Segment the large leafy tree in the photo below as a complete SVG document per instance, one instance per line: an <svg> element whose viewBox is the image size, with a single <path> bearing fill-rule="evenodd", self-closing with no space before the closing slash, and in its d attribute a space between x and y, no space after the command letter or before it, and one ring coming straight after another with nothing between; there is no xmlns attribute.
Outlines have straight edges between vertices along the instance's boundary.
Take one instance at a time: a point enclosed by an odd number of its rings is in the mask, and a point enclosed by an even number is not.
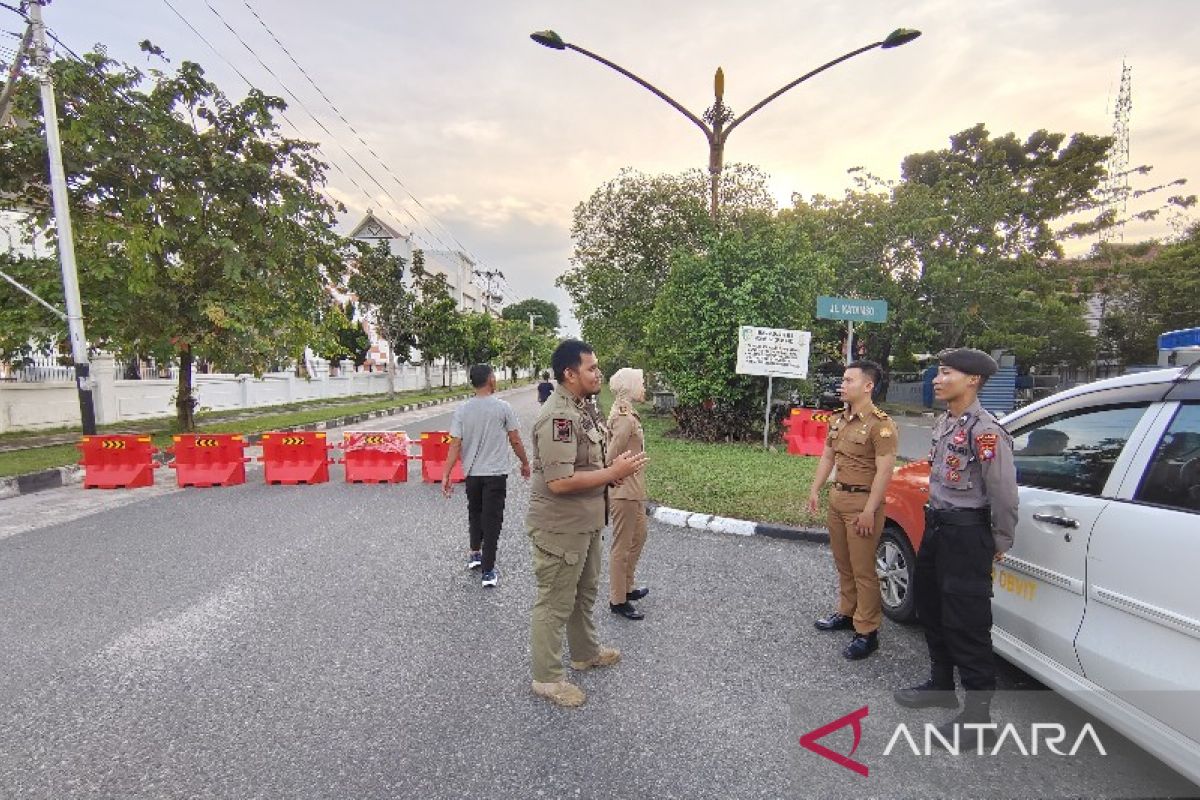
<svg viewBox="0 0 1200 800"><path fill-rule="evenodd" d="M388 365L389 385L389 398L395 394L395 364L409 361L412 348L416 345L416 327L414 323L414 295L405 282L405 260L393 254L386 242L381 241L373 246L360 242L360 252L352 267L348 285L371 320L380 338L388 343L390 356Z"/></svg>
<svg viewBox="0 0 1200 800"><path fill-rule="evenodd" d="M572 233L575 245L570 267L557 281L571 297L584 338L598 348L606 365L614 367L646 364L652 349L645 330L656 297L668 280L675 253L699 254L714 231L709 209L709 175L698 169L675 175L647 175L627 169L601 187L575 209ZM766 186L766 176L756 168L745 165L730 165L722 174L723 221L733 225L748 214L773 212L776 205Z"/></svg>
<svg viewBox="0 0 1200 800"><path fill-rule="evenodd" d="M713 236L700 254L678 253L669 277L656 301L648 329L656 350L652 364L678 396L676 415L683 433L690 437L711 440L746 437L760 419L767 381L763 378L735 374L739 325L801 329L811 329L818 290L830 279L831 265L813 252L806 235L792 227L765 218L755 225Z"/></svg>
<svg viewBox="0 0 1200 800"><path fill-rule="evenodd" d="M183 62L172 72L144 72L92 52L81 62L62 60L53 64L85 318L92 343L122 352L177 359L180 367L176 403L179 428L194 429L193 362L198 358L218 364L232 362L258 370L311 344L321 349L323 311L332 302L327 287L340 280L344 254L333 230L335 209L320 193L325 167L313 154L314 145L282 136L274 120L284 102L255 90L236 103L223 94L194 62ZM0 195L8 206L29 211L29 229L45 232L52 223L45 174L46 157L36 85L28 79L16 89L15 112L26 124L0 130ZM6 349L21 341L57 332L55 324L5 287L0 314ZM22 260L19 277L45 296L62 297L53 260Z"/></svg>
<svg viewBox="0 0 1200 800"><path fill-rule="evenodd" d="M501 312L502 319L522 322L528 325L530 314L536 315L533 321L534 327L547 331L554 332L560 327L560 315L558 306L553 302L537 298L529 298L522 301L505 306Z"/></svg>
<svg viewBox="0 0 1200 800"><path fill-rule="evenodd" d="M993 138L981 124L951 136L949 148L911 155L903 160L901 181L889 182L854 169L855 187L840 199L817 197L810 202L799 201L784 217L811 234L816 247L841 264L830 290L834 293L887 299L891 308L887 324L864 326L869 355L886 364L912 367L911 354L966 344L1012 350L1024 364L1086 363L1095 351L1083 319L1083 297L1049 265L1061 257L1063 236L1090 232L1103 225L1100 191L1110 139L1080 134L1069 137L1040 130L1022 140L1012 133Z"/></svg>

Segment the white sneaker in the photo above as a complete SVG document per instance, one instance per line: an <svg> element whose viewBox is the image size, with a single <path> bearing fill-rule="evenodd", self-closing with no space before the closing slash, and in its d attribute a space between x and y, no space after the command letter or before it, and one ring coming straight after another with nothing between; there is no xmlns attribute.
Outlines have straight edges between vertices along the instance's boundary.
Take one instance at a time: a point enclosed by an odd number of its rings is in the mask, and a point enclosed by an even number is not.
<svg viewBox="0 0 1200 800"><path fill-rule="evenodd" d="M470 551L467 566L468 569L476 569L481 567L482 563L482 555L481 551Z"/></svg>
<svg viewBox="0 0 1200 800"><path fill-rule="evenodd" d="M486 588L491 587L496 587L498 584L498 570L495 569L482 573L481 586Z"/></svg>

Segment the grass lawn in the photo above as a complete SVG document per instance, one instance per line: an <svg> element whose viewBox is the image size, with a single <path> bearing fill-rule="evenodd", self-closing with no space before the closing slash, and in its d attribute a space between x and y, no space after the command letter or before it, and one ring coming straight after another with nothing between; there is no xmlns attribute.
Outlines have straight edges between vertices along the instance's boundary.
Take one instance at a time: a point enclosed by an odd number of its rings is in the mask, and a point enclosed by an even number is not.
<svg viewBox="0 0 1200 800"><path fill-rule="evenodd" d="M197 430L213 433L236 433L249 434L318 422L336 417L359 414L446 397L452 394L463 394L469 391L465 386L451 389L435 389L417 392L398 393L395 399L379 398L338 403L328 401L255 409L255 416L231 421L230 416L252 410L227 411L197 416ZM79 450L73 445L55 445L0 453L0 477L19 475L79 462ZM162 418L124 425L103 426L101 433L147 433L152 436L156 447L164 448L170 445L174 419ZM18 441L21 434L14 434L5 441ZM513 383L503 382L501 388L508 388Z"/></svg>
<svg viewBox="0 0 1200 800"><path fill-rule="evenodd" d="M670 434L676 429L673 417L652 415L649 404L639 408L646 437L646 448L650 461L647 471L647 489L652 500L670 507L742 519L805 526L824 526L824 510L815 518L806 511L808 489L818 462L818 458L792 456L783 451L764 451L759 444L710 444L687 441ZM606 417L611 404L611 398L606 387L601 397L601 407Z"/></svg>

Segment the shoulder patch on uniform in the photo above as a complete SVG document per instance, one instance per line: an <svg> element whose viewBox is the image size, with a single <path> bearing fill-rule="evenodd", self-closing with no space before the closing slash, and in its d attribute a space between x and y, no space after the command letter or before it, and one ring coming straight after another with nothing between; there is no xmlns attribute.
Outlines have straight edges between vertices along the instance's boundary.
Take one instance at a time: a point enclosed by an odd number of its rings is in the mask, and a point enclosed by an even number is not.
<svg viewBox="0 0 1200 800"><path fill-rule="evenodd" d="M553 440L557 442L573 442L573 431L572 420L565 418L553 418Z"/></svg>
<svg viewBox="0 0 1200 800"><path fill-rule="evenodd" d="M889 419L889 415L882 410L876 407L873 411L874 416L881 420Z"/></svg>
<svg viewBox="0 0 1200 800"><path fill-rule="evenodd" d="M998 437L997 433L982 433L975 437L977 448L977 455L981 461L991 461L995 456Z"/></svg>

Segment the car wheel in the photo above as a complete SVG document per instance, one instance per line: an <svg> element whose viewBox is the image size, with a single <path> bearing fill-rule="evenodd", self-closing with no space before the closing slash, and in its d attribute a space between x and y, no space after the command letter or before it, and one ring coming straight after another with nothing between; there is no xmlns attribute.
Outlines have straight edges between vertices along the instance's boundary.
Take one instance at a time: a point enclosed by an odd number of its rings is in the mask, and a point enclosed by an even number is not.
<svg viewBox="0 0 1200 800"><path fill-rule="evenodd" d="M881 590L883 611L889 619L903 623L913 621L915 615L914 588L915 555L907 536L899 526L888 521L876 549L876 564Z"/></svg>

